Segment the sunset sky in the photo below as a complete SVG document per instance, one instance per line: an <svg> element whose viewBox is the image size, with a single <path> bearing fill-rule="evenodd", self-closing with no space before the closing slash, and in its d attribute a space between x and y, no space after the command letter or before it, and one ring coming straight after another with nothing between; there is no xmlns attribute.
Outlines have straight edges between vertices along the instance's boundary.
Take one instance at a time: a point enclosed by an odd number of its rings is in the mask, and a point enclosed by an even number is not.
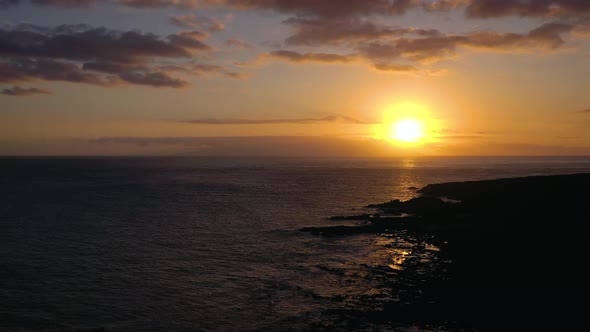
<svg viewBox="0 0 590 332"><path fill-rule="evenodd" d="M590 155L590 1L584 0L137 0L0 0L0 155L221 155L379 157L409 155ZM415 121L421 132L405 141L391 131L403 120Z"/></svg>

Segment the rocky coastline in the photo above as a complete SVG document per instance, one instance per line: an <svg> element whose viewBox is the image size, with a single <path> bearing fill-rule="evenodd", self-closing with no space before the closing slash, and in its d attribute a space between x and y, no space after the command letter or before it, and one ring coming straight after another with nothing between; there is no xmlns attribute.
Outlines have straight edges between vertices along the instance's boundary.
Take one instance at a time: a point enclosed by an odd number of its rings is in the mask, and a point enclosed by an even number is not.
<svg viewBox="0 0 590 332"><path fill-rule="evenodd" d="M439 261L449 262L424 280L416 281L414 290L419 296L407 301L393 301L385 305L382 311L356 314L370 320L385 322L401 322L423 326L445 326L450 329L471 330L561 330L586 326L586 311L590 304L590 275L585 267L590 251L588 244L590 213L590 173L552 176L537 176L479 181L433 184L418 190L420 196L407 201L394 200L369 206L375 213L350 216L331 217L333 221L355 222L355 225L337 225L325 227L309 227L301 230L319 236L354 236L358 234L385 234L403 231L439 248Z"/></svg>

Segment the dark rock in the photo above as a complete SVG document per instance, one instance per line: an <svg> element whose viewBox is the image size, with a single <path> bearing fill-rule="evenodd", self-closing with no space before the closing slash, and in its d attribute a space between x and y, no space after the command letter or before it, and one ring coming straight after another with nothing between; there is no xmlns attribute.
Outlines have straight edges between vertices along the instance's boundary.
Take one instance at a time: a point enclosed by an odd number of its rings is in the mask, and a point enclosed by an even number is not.
<svg viewBox="0 0 590 332"><path fill-rule="evenodd" d="M340 225L336 226L318 227L310 227L302 228L301 231L310 233L314 235L319 235L328 237L337 236L344 236L368 233L382 233L394 229L407 229L409 228L414 229L420 227L419 219L415 217L381 217L375 218L371 218L369 223L353 226L344 226Z"/></svg>
<svg viewBox="0 0 590 332"><path fill-rule="evenodd" d="M399 199L395 199L385 203L377 204L373 204L366 206L369 208L378 208L382 209L389 208L396 208L400 207L400 205L401 201Z"/></svg>
<svg viewBox="0 0 590 332"><path fill-rule="evenodd" d="M370 214L361 214L363 215L344 216L334 216L329 218L329 220L339 221L344 220L368 220L372 217L371 216Z"/></svg>
<svg viewBox="0 0 590 332"><path fill-rule="evenodd" d="M423 196L406 201L395 200L368 206L379 210L383 215L370 217L365 225L302 229L316 235L339 236L366 233L385 233L394 230L404 230L425 238L440 247L439 260L451 262L438 274L433 274L411 282L420 296L402 303L387 304L384 311L363 314L373 320L405 319L423 324L443 324L461 330L517 330L546 329L561 330L586 325L586 308L590 307L590 275L585 266L590 250L587 244L587 235L590 230L590 206L587 193L590 186L590 174L532 177L428 185L419 191ZM396 213L409 213L414 217L387 217ZM437 197L456 199L459 203L446 202ZM409 279L418 277L407 275Z"/></svg>
<svg viewBox="0 0 590 332"><path fill-rule="evenodd" d="M384 214L398 216L402 215L403 211L402 213L401 209L395 209L389 208L391 209L384 209L383 212Z"/></svg>

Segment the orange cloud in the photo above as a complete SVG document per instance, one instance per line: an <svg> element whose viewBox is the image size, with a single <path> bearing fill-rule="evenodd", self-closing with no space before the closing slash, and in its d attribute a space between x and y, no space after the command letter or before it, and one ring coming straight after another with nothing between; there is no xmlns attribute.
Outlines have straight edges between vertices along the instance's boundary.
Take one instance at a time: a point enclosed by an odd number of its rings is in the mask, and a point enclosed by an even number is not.
<svg viewBox="0 0 590 332"><path fill-rule="evenodd" d="M356 124L375 124L375 122L362 121L351 117L343 116L328 116L320 118L274 119L256 119L252 120L242 119L202 119L182 121L186 123L209 125L249 125L272 124L284 124L288 123L295 124L308 124L329 123L338 122Z"/></svg>

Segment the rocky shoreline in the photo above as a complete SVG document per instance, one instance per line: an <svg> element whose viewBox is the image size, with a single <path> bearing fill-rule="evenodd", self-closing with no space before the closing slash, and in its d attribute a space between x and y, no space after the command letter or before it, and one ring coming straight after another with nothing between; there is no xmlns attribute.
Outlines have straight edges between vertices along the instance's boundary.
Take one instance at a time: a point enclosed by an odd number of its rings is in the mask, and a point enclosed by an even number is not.
<svg viewBox="0 0 590 332"><path fill-rule="evenodd" d="M425 326L444 326L457 329L496 330L565 329L586 326L586 308L590 307L590 275L585 267L590 251L588 244L590 209L588 190L590 186L590 174L543 176L452 183L432 184L417 191L422 195L407 201L396 200L367 207L374 209L374 214L331 217L335 221L355 221L356 225L338 225L326 227L309 227L301 230L319 236L351 236L368 233L385 234L403 231L438 247L440 260L448 262L443 269L436 270L426 281L416 282L415 291L421 295L410 301L398 301L386 304L383 311L357 314L373 321L400 322Z"/></svg>

